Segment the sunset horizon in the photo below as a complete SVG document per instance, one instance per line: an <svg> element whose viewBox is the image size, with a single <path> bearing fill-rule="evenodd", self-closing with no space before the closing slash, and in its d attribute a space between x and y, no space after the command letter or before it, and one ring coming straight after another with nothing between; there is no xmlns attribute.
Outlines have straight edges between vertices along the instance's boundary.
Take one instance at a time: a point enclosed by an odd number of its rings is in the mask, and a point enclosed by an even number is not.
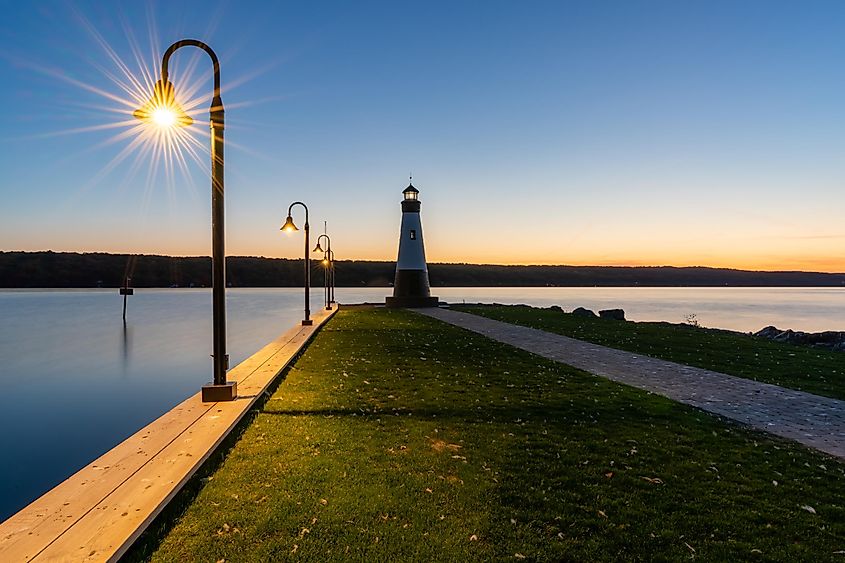
<svg viewBox="0 0 845 563"><path fill-rule="evenodd" d="M745 265L738 265L726 262L721 264L688 262L626 261L545 262L541 261L512 262L504 261L470 261L454 258L444 258L436 253L432 253L429 263L444 264L463 264L477 266L528 266L638 268L700 268L737 270L755 272L793 272L816 273L845 274L845 267L838 270L833 266L828 269L821 267L800 267L796 265L784 265L780 266L765 262L754 263ZM162 256L176 258L207 258L211 255L206 252L168 253L151 250L93 249L63 249L57 247L36 249L4 249L0 252L13 253L61 253ZM338 256L336 261L387 262L395 262L395 250L391 255L357 256ZM297 255L277 255L249 252L228 252L226 256L271 259L302 260ZM803 263L809 266L817 263L808 261Z"/></svg>

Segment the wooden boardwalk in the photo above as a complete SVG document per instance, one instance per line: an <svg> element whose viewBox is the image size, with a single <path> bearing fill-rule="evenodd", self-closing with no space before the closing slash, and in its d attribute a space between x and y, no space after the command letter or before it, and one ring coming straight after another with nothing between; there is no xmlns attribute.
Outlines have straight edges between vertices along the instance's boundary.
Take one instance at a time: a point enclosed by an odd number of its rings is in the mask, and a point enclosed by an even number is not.
<svg viewBox="0 0 845 563"><path fill-rule="evenodd" d="M0 525L0 561L112 561L118 559L132 544L224 439L321 326L337 312L337 307L330 311L322 310L314 314L314 326L296 326L229 371L228 379L238 381L238 399L232 402L202 403L197 393L70 477Z"/></svg>

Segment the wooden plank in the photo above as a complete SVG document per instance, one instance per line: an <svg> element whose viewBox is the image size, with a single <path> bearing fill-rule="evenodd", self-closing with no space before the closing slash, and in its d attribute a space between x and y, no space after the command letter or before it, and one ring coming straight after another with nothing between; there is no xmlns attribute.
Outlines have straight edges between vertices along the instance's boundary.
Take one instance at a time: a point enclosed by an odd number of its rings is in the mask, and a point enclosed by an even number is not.
<svg viewBox="0 0 845 563"><path fill-rule="evenodd" d="M336 312L336 308L331 311L321 311L314 316L314 326L294 327L228 372L228 378L238 381L238 401L202 404L199 392L84 468L0 525L0 560L5 561L104 561L117 559L146 528L223 440L266 389L319 328Z"/></svg>

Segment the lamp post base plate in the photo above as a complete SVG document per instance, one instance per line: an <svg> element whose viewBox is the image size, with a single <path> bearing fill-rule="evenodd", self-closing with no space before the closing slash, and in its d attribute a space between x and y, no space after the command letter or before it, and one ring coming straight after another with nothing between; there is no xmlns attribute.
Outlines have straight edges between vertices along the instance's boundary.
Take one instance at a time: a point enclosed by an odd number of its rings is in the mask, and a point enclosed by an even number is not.
<svg viewBox="0 0 845 563"><path fill-rule="evenodd" d="M237 382L233 381L229 381L224 384L218 385L211 383L206 384L202 388L202 402L206 403L211 402L216 402L231 401L237 398Z"/></svg>
<svg viewBox="0 0 845 563"><path fill-rule="evenodd" d="M311 326L313 325L313 321L312 319L302 320L302 326Z"/></svg>

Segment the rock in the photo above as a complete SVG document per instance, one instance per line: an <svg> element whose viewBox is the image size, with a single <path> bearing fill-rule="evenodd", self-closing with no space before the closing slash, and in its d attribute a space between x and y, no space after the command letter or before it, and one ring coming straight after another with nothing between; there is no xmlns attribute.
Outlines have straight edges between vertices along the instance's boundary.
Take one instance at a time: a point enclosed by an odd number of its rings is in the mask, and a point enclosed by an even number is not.
<svg viewBox="0 0 845 563"><path fill-rule="evenodd" d="M755 336L768 339L776 342L815 347L839 351L845 350L845 332L837 331L826 331L815 333L810 333L802 331L794 331L790 329L784 330L779 329L773 326L768 326L753 334Z"/></svg>
<svg viewBox="0 0 845 563"><path fill-rule="evenodd" d="M623 309L609 309L599 311L599 315L601 318L615 320L625 321L625 314Z"/></svg>
<svg viewBox="0 0 845 563"><path fill-rule="evenodd" d="M582 307L578 307L572 311L572 315L580 317L596 318L597 316L593 311Z"/></svg>
<svg viewBox="0 0 845 563"><path fill-rule="evenodd" d="M753 336L765 338L772 339L783 331L774 326L770 325L752 334Z"/></svg>
<svg viewBox="0 0 845 563"><path fill-rule="evenodd" d="M808 333L807 336L808 343L814 345L818 346L831 347L837 344L843 340L843 333L835 331L825 331L818 333Z"/></svg>

